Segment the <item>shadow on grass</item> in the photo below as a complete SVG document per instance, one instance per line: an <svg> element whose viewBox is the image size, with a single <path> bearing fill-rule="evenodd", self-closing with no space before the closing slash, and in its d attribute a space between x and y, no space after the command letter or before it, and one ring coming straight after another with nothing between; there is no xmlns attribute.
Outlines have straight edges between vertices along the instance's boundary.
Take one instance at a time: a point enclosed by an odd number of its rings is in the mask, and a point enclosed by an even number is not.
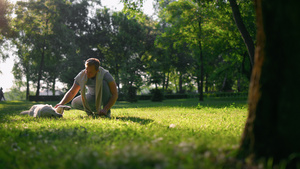
<svg viewBox="0 0 300 169"><path fill-rule="evenodd" d="M214 98L205 98L204 101L200 101L196 98L184 99L179 99L165 100L161 102L152 102L148 100L139 100L139 101L135 103L131 103L124 101L119 101L112 107L117 109L128 108L140 108L163 107L183 107L187 108L208 107L216 108L233 107L247 107L247 98L220 98L216 97ZM7 101L5 102L0 102L0 116L9 115L18 115L21 111L28 110L29 110L32 105L37 104L49 104L54 106L57 102L41 102L19 101ZM137 121L134 119L128 119L129 117L128 116L127 120L133 121ZM137 122L143 121L143 119L139 121Z"/></svg>
<svg viewBox="0 0 300 169"><path fill-rule="evenodd" d="M172 99L164 100L161 102L153 102L149 100L138 100L140 101L134 103L130 103L126 101L119 101L115 104L113 108L142 108L161 107L180 107L191 108L195 108L200 104L201 106L215 108L221 108L228 107L232 106L232 104L236 107L243 107L247 106L247 98L244 97L242 98L219 97L215 97L213 98L205 98L204 101L200 101L196 98L182 99Z"/></svg>
<svg viewBox="0 0 300 169"><path fill-rule="evenodd" d="M7 101L3 102L0 102L0 115L14 115L18 114L23 111L25 110L29 110L29 109L33 104L31 102L23 101Z"/></svg>
<svg viewBox="0 0 300 169"><path fill-rule="evenodd" d="M14 115L18 114L23 111L25 110L29 110L31 107L32 106L36 104L46 104L55 105L56 102L40 102L22 101L3 101L5 102L0 102L0 114L7 114Z"/></svg>
<svg viewBox="0 0 300 169"><path fill-rule="evenodd" d="M127 121L129 121L141 124L142 125L146 125L154 121L155 120L149 119L145 119L137 117L116 117L116 120Z"/></svg>

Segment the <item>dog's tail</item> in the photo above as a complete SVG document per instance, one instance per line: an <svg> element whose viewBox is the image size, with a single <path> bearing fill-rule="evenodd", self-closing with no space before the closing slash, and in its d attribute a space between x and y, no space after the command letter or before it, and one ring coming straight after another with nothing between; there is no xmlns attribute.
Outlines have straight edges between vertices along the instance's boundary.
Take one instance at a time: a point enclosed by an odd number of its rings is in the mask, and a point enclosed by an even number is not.
<svg viewBox="0 0 300 169"><path fill-rule="evenodd" d="M29 115L30 111L28 110L26 111L24 111L19 114L23 115Z"/></svg>

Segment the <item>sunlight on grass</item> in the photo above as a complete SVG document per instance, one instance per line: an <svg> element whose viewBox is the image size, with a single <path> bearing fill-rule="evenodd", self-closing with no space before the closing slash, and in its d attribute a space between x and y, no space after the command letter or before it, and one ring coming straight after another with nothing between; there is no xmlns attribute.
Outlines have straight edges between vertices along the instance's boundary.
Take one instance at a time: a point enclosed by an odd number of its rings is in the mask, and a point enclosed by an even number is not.
<svg viewBox="0 0 300 169"><path fill-rule="evenodd" d="M199 103L194 99L186 99L184 100L168 100L163 102L155 103L148 101L140 101L136 103L119 102L112 110L112 118L88 117L85 112L77 110L66 111L63 118L36 118L18 115L20 111L28 109L33 103L29 102L5 103L0 103L0 131L1 135L0 142L0 166L7 168L102 168L216 168L222 168L229 152L234 151L238 145L247 114L246 100L211 100Z"/></svg>

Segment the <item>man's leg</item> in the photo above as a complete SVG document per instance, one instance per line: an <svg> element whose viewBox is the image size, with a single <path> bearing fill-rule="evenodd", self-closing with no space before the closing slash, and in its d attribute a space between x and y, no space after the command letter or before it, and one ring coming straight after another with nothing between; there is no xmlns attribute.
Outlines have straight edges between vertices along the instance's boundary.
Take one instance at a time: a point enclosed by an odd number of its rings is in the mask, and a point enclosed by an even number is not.
<svg viewBox="0 0 300 169"><path fill-rule="evenodd" d="M76 97L72 100L71 104L72 108L82 110L84 110L84 107L83 107L81 95L80 95Z"/></svg>
<svg viewBox="0 0 300 169"><path fill-rule="evenodd" d="M107 81L103 80L103 86L102 95L102 99L103 107L108 104L109 101L112 95L110 91L110 89L108 85ZM109 110L108 109L107 114L106 116L110 118L111 118L111 110Z"/></svg>
<svg viewBox="0 0 300 169"><path fill-rule="evenodd" d="M76 97L72 100L71 104L72 108L82 110L84 111L83 103L82 102L82 96L80 95ZM93 110L95 103L95 97L94 95L86 94L86 98L88 103L89 103L89 105L92 109ZM85 112L89 115L94 115L90 112Z"/></svg>

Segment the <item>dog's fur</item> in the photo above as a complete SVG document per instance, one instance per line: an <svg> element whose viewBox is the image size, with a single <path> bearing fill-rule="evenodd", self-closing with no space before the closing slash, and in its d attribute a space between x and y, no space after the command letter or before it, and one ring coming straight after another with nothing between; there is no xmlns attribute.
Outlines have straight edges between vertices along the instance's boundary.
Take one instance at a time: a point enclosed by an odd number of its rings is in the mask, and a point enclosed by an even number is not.
<svg viewBox="0 0 300 169"><path fill-rule="evenodd" d="M26 114L35 117L63 117L64 110L68 110L72 108L68 106L62 106L62 105L57 107L56 109L51 106L52 105L44 104L37 104L39 105L34 105L29 109L31 110L24 111L19 114L26 115Z"/></svg>

